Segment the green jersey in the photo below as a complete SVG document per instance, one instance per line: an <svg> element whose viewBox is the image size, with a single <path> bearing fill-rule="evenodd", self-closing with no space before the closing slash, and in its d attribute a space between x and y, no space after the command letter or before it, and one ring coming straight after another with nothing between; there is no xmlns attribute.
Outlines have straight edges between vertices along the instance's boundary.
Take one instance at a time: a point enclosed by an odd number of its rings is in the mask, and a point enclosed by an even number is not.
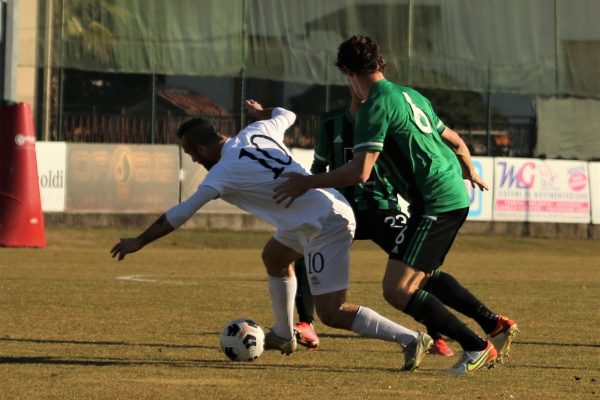
<svg viewBox="0 0 600 400"><path fill-rule="evenodd" d="M347 106L326 113L321 117L317 130L314 158L311 170L313 174L325 172L328 166L332 169L338 168L351 160L353 155L353 148L354 130L352 117ZM338 189L346 198L355 210L366 210L370 209L385 210L399 210L397 194L393 187L380 173L380 167L376 166L373 170L367 182L349 187Z"/></svg>
<svg viewBox="0 0 600 400"><path fill-rule="evenodd" d="M375 83L372 88L367 100L361 106L356 114L354 152L369 151L380 152L377 162L382 168L392 185L410 204L412 209L419 209L428 214L437 214L470 206L470 202L462 177L461 167L455 154L444 142L441 136L445 126L435 113L429 101L414 89L397 85L384 79Z"/></svg>

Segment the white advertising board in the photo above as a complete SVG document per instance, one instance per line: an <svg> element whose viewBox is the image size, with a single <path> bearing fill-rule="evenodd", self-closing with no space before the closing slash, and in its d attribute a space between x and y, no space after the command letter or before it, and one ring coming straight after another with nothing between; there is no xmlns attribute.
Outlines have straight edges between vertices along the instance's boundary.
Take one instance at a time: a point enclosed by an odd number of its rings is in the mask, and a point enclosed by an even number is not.
<svg viewBox="0 0 600 400"><path fill-rule="evenodd" d="M567 223L590 223L590 198L587 163L582 161L529 159L513 158L495 158L494 206L494 219L500 221L562 222Z"/></svg>
<svg viewBox="0 0 600 400"><path fill-rule="evenodd" d="M593 162L588 164L589 169L590 181L591 202L592 206L591 215L593 225L594 224L600 224L600 162Z"/></svg>
<svg viewBox="0 0 600 400"><path fill-rule="evenodd" d="M67 147L65 142L36 142L36 152L37 166L40 190L41 203L43 212L64 212L65 208L66 179L66 149Z"/></svg>
<svg viewBox="0 0 600 400"><path fill-rule="evenodd" d="M314 150L310 149L292 148L290 152L293 158L299 163L309 172L312 165L314 155Z"/></svg>
<svg viewBox="0 0 600 400"><path fill-rule="evenodd" d="M492 221L493 199L494 160L492 157L473 157L472 160L475 171L487 184L490 190L486 191L481 191L478 187L473 188L470 181L465 180L465 184L471 201L469 213L467 218L468 220L483 221Z"/></svg>

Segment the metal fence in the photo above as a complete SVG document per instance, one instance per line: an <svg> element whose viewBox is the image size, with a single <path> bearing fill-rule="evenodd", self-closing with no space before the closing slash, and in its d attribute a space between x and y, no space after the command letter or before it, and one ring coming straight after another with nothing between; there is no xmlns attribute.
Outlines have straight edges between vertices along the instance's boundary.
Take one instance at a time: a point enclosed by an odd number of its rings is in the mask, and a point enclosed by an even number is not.
<svg viewBox="0 0 600 400"><path fill-rule="evenodd" d="M154 118L149 114L130 114L123 110L119 113L97 112L64 112L63 117L63 131L60 139L69 142L146 144L170 144L177 143L175 132L181 123L196 116L171 114L156 114ZM478 125L456 129L468 145L473 155L508 156L524 157L531 156L535 145L535 119L530 119L501 126L495 126L488 137L486 127ZM285 141L287 147L314 148L314 136L319 119L318 115L299 115L294 125L286 132ZM231 136L236 134L240 129L240 115L218 116L197 115L212 121L218 131Z"/></svg>
<svg viewBox="0 0 600 400"><path fill-rule="evenodd" d="M195 116L175 115L170 113L158 114L153 118L148 114L130 114L123 110L119 113L95 112L67 112L63 113L62 135L61 140L72 142L104 143L155 144L169 144L178 142L175 133L181 123ZM239 117L201 116L208 119L216 126L217 130L224 133L235 132L239 131Z"/></svg>
<svg viewBox="0 0 600 400"><path fill-rule="evenodd" d="M130 114L123 110L119 113L93 112L65 112L63 116L61 140L69 142L104 143L157 144L170 144L178 142L174 133L184 121L194 117L202 117L211 121L218 131L230 136L235 135L240 129L240 115L223 116L201 115L178 115L170 113L162 114L156 114L154 118L149 114ZM309 116L298 116L296 123L286 132L285 141L289 147L295 147L310 148L314 147L314 134L319 116L307 115Z"/></svg>

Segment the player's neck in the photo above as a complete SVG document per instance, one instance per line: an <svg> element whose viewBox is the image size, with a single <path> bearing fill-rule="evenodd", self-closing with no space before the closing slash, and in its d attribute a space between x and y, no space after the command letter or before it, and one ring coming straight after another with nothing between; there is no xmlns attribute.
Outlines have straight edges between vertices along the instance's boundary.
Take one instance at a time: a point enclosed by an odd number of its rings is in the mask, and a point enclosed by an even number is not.
<svg viewBox="0 0 600 400"><path fill-rule="evenodd" d="M365 74L360 76L359 81L362 91L365 96L365 100L367 98L373 86L378 82L385 79L385 78L382 72L377 71L377 72Z"/></svg>
<svg viewBox="0 0 600 400"><path fill-rule="evenodd" d="M217 154L219 154L219 159L224 145L226 143L227 139L226 137L222 137L222 139L218 142L216 146L217 146Z"/></svg>
<svg viewBox="0 0 600 400"><path fill-rule="evenodd" d="M371 86L379 81L384 80L385 78L382 72L378 71L366 75L365 78L371 85Z"/></svg>

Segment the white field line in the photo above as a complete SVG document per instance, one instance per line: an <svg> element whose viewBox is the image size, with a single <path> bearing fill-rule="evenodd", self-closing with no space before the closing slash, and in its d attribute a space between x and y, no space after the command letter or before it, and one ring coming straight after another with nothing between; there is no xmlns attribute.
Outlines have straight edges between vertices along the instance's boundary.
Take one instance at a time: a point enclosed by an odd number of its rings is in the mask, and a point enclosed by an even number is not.
<svg viewBox="0 0 600 400"><path fill-rule="evenodd" d="M195 285L198 283L194 282L177 281L171 280L166 280L154 279L148 276L142 275L125 275L123 276L118 276L114 279L119 280L134 282L153 283L176 285L181 285L179 286L188 285Z"/></svg>

